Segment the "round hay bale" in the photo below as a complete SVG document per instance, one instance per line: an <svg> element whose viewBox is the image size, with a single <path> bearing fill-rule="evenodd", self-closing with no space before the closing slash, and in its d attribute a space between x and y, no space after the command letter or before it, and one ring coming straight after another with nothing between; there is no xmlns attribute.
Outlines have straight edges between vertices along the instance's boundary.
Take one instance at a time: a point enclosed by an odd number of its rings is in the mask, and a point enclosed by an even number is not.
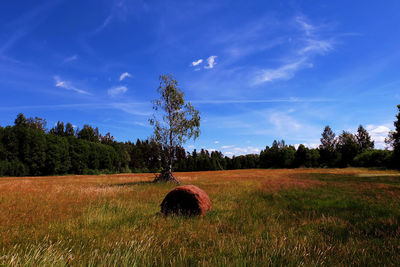
<svg viewBox="0 0 400 267"><path fill-rule="evenodd" d="M161 204L161 213L167 216L172 214L176 214L189 216L204 215L208 211L212 209L209 197L203 190L193 185L187 185L183 186L179 186L175 188L167 194Z"/></svg>

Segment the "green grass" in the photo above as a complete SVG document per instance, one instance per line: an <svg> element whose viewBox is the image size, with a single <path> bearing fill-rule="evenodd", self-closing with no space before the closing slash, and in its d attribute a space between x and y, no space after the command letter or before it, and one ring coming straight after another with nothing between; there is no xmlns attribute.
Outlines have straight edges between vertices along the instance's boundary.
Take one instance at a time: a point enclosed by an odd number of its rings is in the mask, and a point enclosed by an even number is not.
<svg viewBox="0 0 400 267"><path fill-rule="evenodd" d="M314 179L322 181L333 182L344 182L367 183L381 183L393 185L400 185L400 175L390 174L384 175L386 174L352 174L354 175L346 174L335 174L329 173L331 174L321 173L305 174L308 179Z"/></svg>
<svg viewBox="0 0 400 267"><path fill-rule="evenodd" d="M97 198L91 201L79 215L63 220L52 220L45 225L20 226L18 238L9 238L7 244L0 245L0 265L49 266L83 265L96 266L278 266L354 265L358 266L397 265L400 261L400 206L397 180L399 176L360 177L348 174L319 174L311 173L287 174L283 171L282 175L295 179L327 182L307 188L291 187L280 190L266 190L259 181L266 182L260 177L246 179L246 171L242 171L243 179L236 179L229 182L221 178L198 180L194 182L209 193L214 209L202 218L188 218L177 216L165 218L157 214L162 196L171 189L171 185L135 184L121 185L122 189L111 196ZM384 188L374 187L374 183L385 184ZM368 183L369 187L352 186ZM6 240L7 232L2 232L2 238ZM267 178L270 172L266 170L264 174Z"/></svg>

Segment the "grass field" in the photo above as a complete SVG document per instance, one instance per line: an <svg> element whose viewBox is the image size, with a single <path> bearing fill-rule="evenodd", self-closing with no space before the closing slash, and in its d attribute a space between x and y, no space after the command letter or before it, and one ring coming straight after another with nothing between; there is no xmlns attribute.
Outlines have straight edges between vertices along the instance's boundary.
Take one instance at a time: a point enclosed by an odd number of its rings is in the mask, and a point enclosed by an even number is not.
<svg viewBox="0 0 400 267"><path fill-rule="evenodd" d="M135 174L22 178L0 178L0 265L71 266L81 265L154 266L194 266L317 265L399 265L400 258L400 173L392 171L371 171L363 169L321 169L256 170L180 173L176 174L183 184L194 184L207 191L214 209L203 218L163 217L157 215L162 198L175 186L168 184L147 183L155 177L151 174Z"/></svg>

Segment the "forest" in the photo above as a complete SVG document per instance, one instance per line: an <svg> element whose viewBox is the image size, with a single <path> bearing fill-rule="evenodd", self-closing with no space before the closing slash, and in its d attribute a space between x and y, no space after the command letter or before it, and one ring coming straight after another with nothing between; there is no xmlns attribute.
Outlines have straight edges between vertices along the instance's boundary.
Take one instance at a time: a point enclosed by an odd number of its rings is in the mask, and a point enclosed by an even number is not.
<svg viewBox="0 0 400 267"><path fill-rule="evenodd" d="M110 133L102 135L97 128L85 124L82 129L75 129L71 123L58 122L56 126L47 131L46 126L46 120L37 117L33 118L26 118L21 112L17 117L13 126L0 127L0 176L32 176L78 174L122 173L137 172L160 172L166 165L166 152L162 145L150 139L124 142L117 142ZM201 171L264 168L337 167L342 168L351 166L360 167L391 169L400 168L399 115L394 123L395 131L389 133L388 144L394 148L390 150L374 149L374 143L367 131L361 124L355 134L344 131L337 137L330 127L326 126L321 135L321 145L317 148L308 148L303 145L296 146L286 144L284 140L279 141L275 140L271 146L267 146L260 153L229 157L225 156L219 151L209 151L205 150L188 152L182 147L175 147L173 166L173 171Z"/></svg>

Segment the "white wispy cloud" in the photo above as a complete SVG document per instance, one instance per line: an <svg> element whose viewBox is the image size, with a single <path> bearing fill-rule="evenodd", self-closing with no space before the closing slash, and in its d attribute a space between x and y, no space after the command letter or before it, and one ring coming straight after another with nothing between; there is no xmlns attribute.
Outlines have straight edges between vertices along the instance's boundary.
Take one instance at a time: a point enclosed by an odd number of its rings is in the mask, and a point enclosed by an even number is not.
<svg viewBox="0 0 400 267"><path fill-rule="evenodd" d="M312 35L313 31L315 30L315 26L314 26L306 21L306 18L302 16L297 16L295 20L305 33L308 36Z"/></svg>
<svg viewBox="0 0 400 267"><path fill-rule="evenodd" d="M93 34L96 34L100 32L106 28L109 24L113 18L113 15L110 15L106 17L106 18L101 25L96 28L93 32Z"/></svg>
<svg viewBox="0 0 400 267"><path fill-rule="evenodd" d="M128 77L132 77L132 75L130 73L126 72L125 72L120 75L120 79L118 80L122 81L126 78Z"/></svg>
<svg viewBox="0 0 400 267"><path fill-rule="evenodd" d="M285 113L281 112L274 112L268 115L269 119L268 117L270 123L278 130L282 130L286 128L290 129L293 131L300 129L303 126L291 116Z"/></svg>
<svg viewBox="0 0 400 267"><path fill-rule="evenodd" d="M376 125L370 124L365 126L370 135L373 140L374 140L376 149L377 148L384 148L386 147L385 140L388 136L390 130L391 130L388 126L390 125Z"/></svg>
<svg viewBox="0 0 400 267"><path fill-rule="evenodd" d="M111 24L111 22L116 21L126 22L132 13L140 11L138 10L148 11L148 5L142 1L117 0L112 0L106 2L110 4L110 13L96 29L91 34L97 34L104 30L107 26Z"/></svg>
<svg viewBox="0 0 400 267"><path fill-rule="evenodd" d="M294 62L287 64L284 65L275 69L267 69L259 71L259 73L256 77L253 83L256 84L267 82L271 82L275 80L287 80L293 77L295 73L299 70L303 68L310 67L312 67L312 64L306 62L306 58L302 58Z"/></svg>
<svg viewBox="0 0 400 267"><path fill-rule="evenodd" d="M332 102L336 100L332 98L312 98L292 97L288 97L290 98L286 98L264 99L210 99L194 100L190 100L191 103L200 104L208 104L212 105L214 104L218 105L223 104L240 104L263 103L307 103L328 102Z"/></svg>
<svg viewBox="0 0 400 267"><path fill-rule="evenodd" d="M213 142L216 144L218 144L220 142L217 140Z"/></svg>
<svg viewBox="0 0 400 267"><path fill-rule="evenodd" d="M203 68L207 69L212 69L216 63L215 58L216 60L217 56L211 56L207 58L207 63L208 65Z"/></svg>
<svg viewBox="0 0 400 267"><path fill-rule="evenodd" d="M150 102L123 102L125 103L117 102L108 102L84 103L63 104L49 105L38 105L4 106L0 106L0 110L62 110L104 110L102 111L113 109L122 111L127 113L131 115L149 117L152 113L152 108Z"/></svg>
<svg viewBox="0 0 400 267"><path fill-rule="evenodd" d="M332 50L333 50L333 39L322 39L318 37L317 27L306 21L305 17L297 17L296 22L304 32L304 36L298 40L301 45L289 59L286 59L286 63L278 67L259 70L255 75L252 82L254 84L259 84L268 82L272 82L276 80L288 80L294 77L299 70L313 67L312 58L317 54L324 54Z"/></svg>
<svg viewBox="0 0 400 267"><path fill-rule="evenodd" d="M112 97L115 97L123 94L127 92L128 90L129 89L125 86L115 86L117 87L113 87L109 89L108 89L107 93Z"/></svg>
<svg viewBox="0 0 400 267"><path fill-rule="evenodd" d="M233 145L225 145L220 147L223 149L227 149L232 148L235 146Z"/></svg>
<svg viewBox="0 0 400 267"><path fill-rule="evenodd" d="M202 63L203 61L203 59L198 59L200 60L194 61L190 64L192 65L190 66L196 66Z"/></svg>
<svg viewBox="0 0 400 267"><path fill-rule="evenodd" d="M299 144L296 144L292 145L296 148L296 151L301 144L308 148L313 149L318 148L320 144L318 143L303 143Z"/></svg>
<svg viewBox="0 0 400 267"><path fill-rule="evenodd" d="M120 110L132 115L141 116L150 116L152 113L152 108L149 102L134 102L132 103L112 103L111 105L112 107Z"/></svg>
<svg viewBox="0 0 400 267"><path fill-rule="evenodd" d="M75 55L73 55L64 59L64 63L70 62L78 59L78 57L75 53Z"/></svg>
<svg viewBox="0 0 400 267"><path fill-rule="evenodd" d="M333 45L332 41L328 40L321 40L311 39L307 39L307 44L301 50L300 48L299 54L304 54L313 52L318 53L324 54L324 53L328 52L333 49Z"/></svg>
<svg viewBox="0 0 400 267"><path fill-rule="evenodd" d="M56 87L64 88L65 89L74 91L78 93L83 94L90 95L90 93L84 90L80 89L77 88L70 83L70 82L63 80L58 76L54 76L55 84Z"/></svg>
<svg viewBox="0 0 400 267"><path fill-rule="evenodd" d="M27 31L26 29L19 29L15 31L8 40L3 43L0 48L0 55L2 54L8 49L13 46L16 41L17 41L25 35Z"/></svg>
<svg viewBox="0 0 400 267"><path fill-rule="evenodd" d="M203 117L208 120L203 122L204 127L210 128L211 127L225 131L234 133L236 135L241 136L244 139L254 135L257 140L261 135L271 141L275 139L284 139L293 143L304 143L313 144L318 143L323 127L317 123L312 123L313 119L314 113L319 113L320 108L314 107L313 115L308 113L308 108L300 107L303 105L299 105L296 109L295 114L279 109L272 108L258 109L255 107L251 110L237 114L227 116L209 115ZM229 151L235 151L225 144L220 148Z"/></svg>
<svg viewBox="0 0 400 267"><path fill-rule="evenodd" d="M230 156L234 156L250 154L256 154L260 153L261 149L256 147L250 146L245 147L231 146L229 150L227 151L222 151L224 155Z"/></svg>

